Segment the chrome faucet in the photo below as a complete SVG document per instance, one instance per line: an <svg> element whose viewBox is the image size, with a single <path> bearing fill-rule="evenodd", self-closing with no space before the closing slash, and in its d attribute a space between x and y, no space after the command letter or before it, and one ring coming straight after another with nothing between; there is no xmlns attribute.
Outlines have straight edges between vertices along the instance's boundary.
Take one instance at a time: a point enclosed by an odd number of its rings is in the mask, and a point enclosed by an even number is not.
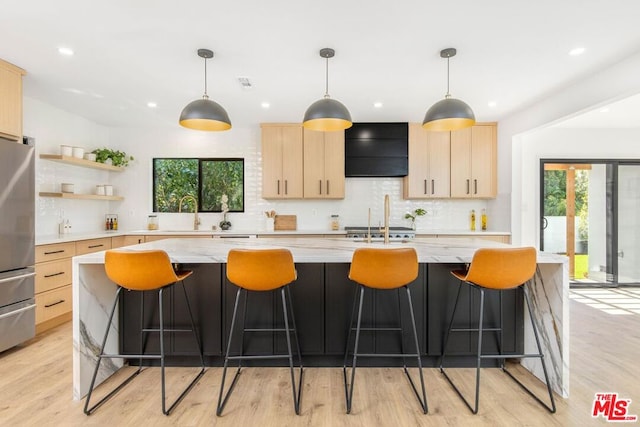
<svg viewBox="0 0 640 427"><path fill-rule="evenodd" d="M388 244L389 242L389 220L390 214L389 199L389 195L387 194L384 198L384 244Z"/></svg>
<svg viewBox="0 0 640 427"><path fill-rule="evenodd" d="M198 230L201 222L198 216L198 206L197 201L195 197L191 195L187 195L183 197L182 197L179 202L179 213L181 213L182 209L182 205L184 200L188 199L192 200L194 205L194 230Z"/></svg>

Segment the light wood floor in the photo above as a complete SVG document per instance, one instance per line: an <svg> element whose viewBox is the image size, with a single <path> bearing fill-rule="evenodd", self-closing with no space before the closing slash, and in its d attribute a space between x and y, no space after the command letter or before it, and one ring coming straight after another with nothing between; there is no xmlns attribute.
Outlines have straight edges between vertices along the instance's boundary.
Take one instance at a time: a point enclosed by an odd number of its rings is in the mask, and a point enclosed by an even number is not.
<svg viewBox="0 0 640 427"><path fill-rule="evenodd" d="M557 398L558 411L554 416L538 405L499 370L486 368L483 372L479 415L472 416L436 369L425 369L430 414L423 415L402 372L397 369L362 369L358 371L352 415L346 415L341 368L306 368L300 417L294 415L288 373L284 368L248 369L244 371L222 417L214 416L221 373L220 368L209 368L197 385L169 417L163 416L160 409L159 374L157 369L148 369L89 418L82 413L83 402L72 401L71 323L67 323L41 335L19 347L0 354L0 426L154 425L198 426L202 425L239 426L420 426L440 425L451 426L569 426L607 424L602 418L591 419L591 408L595 392L618 392L621 397L632 399L629 413L640 415L640 388L637 365L640 354L640 315L611 315L578 301L571 301L571 398ZM172 369L167 386L171 392L192 373L191 368ZM540 383L523 371L526 380L543 391Z"/></svg>

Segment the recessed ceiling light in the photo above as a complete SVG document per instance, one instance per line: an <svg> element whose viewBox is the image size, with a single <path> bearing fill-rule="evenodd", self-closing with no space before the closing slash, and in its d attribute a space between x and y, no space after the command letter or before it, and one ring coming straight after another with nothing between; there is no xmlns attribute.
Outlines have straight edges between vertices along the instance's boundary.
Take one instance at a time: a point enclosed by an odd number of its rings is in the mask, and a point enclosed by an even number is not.
<svg viewBox="0 0 640 427"><path fill-rule="evenodd" d="M67 56L72 56L74 55L74 51L70 48L66 47L59 47L58 50L59 54Z"/></svg>
<svg viewBox="0 0 640 427"><path fill-rule="evenodd" d="M261 107L266 109L270 107L270 103L268 102L262 102L261 105Z"/></svg>
<svg viewBox="0 0 640 427"><path fill-rule="evenodd" d="M608 113L610 110L610 108L608 107L604 107L600 109L599 112L604 113Z"/></svg>
<svg viewBox="0 0 640 427"><path fill-rule="evenodd" d="M488 106L492 108L496 107L497 106L497 102L493 101L489 101L491 102L488 102Z"/></svg>
<svg viewBox="0 0 640 427"><path fill-rule="evenodd" d="M578 56L584 53L586 49L583 47L577 47L569 51L569 55L574 56Z"/></svg>
<svg viewBox="0 0 640 427"><path fill-rule="evenodd" d="M155 108L157 107L157 103L153 102L148 102L147 105L149 108Z"/></svg>
<svg viewBox="0 0 640 427"><path fill-rule="evenodd" d="M372 105L376 108L381 108L383 107L383 103L381 102L376 102Z"/></svg>

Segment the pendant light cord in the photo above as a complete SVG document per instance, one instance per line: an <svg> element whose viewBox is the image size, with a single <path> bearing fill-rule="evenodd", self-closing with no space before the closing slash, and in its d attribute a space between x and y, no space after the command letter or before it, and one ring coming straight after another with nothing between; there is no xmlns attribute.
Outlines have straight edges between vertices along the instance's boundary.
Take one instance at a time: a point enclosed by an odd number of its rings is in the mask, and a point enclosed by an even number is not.
<svg viewBox="0 0 640 427"><path fill-rule="evenodd" d="M209 98L207 92L207 58L204 58L204 92L203 99L207 99Z"/></svg>
<svg viewBox="0 0 640 427"><path fill-rule="evenodd" d="M449 64L450 58L448 55L447 60L447 92L445 96L447 98L451 97L450 93L450 89L449 85L450 75Z"/></svg>
<svg viewBox="0 0 640 427"><path fill-rule="evenodd" d="M329 71L329 67L328 65L329 61L329 57L326 57L326 67L325 86L325 93L324 98L330 98L330 96L328 90L328 85Z"/></svg>

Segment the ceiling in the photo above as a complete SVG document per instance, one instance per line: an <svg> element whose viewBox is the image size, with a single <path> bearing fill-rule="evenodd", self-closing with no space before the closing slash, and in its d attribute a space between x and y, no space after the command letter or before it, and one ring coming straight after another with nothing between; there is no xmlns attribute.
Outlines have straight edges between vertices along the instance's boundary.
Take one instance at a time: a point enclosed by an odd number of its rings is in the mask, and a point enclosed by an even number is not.
<svg viewBox="0 0 640 427"><path fill-rule="evenodd" d="M196 53L198 48L210 48L216 56L208 62L208 95L226 108L235 128L270 121L301 121L307 106L324 95L325 62L318 53L322 47L334 47L336 55L329 63L329 93L349 107L354 121L421 121L428 107L443 97L446 91L446 60L439 57L441 48L456 47L459 55L451 59L451 95L466 102L474 109L478 121L497 121L549 95L640 50L640 3L636 0L540 0L532 3L509 0L408 1L356 0L324 0L316 3L304 0L252 0L214 1L116 0L100 2L81 0L4 0L0 17L0 57L27 70L24 94L107 126L175 126L183 106L204 94L204 65ZM254 87L244 90L236 78L247 76ZM72 48L74 56L59 55L58 47ZM584 54L572 57L568 52L577 47L585 48ZM157 108L148 108L147 102L156 102Z"/></svg>

